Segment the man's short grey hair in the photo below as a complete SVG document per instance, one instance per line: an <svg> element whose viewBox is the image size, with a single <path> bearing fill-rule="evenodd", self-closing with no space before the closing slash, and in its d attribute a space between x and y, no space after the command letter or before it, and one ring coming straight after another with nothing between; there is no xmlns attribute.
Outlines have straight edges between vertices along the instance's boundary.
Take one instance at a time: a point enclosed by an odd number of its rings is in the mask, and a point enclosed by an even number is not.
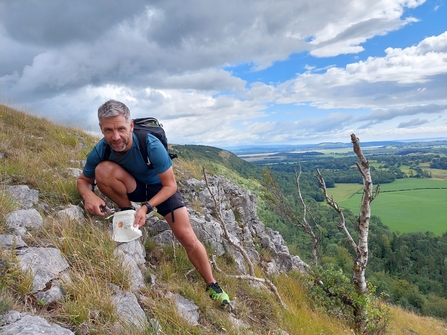
<svg viewBox="0 0 447 335"><path fill-rule="evenodd" d="M119 101L114 100L110 99L112 100L109 100L103 104L98 108L98 119L100 123L102 118L108 118L117 116L122 115L124 116L127 122L130 122L130 111L128 107L123 103Z"/></svg>

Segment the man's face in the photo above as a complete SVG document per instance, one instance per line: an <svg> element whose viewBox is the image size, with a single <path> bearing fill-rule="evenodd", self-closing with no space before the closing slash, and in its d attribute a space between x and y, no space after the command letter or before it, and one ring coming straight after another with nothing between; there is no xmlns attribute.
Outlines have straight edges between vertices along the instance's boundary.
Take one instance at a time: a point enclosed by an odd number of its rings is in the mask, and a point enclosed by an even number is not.
<svg viewBox="0 0 447 335"><path fill-rule="evenodd" d="M128 123L123 115L119 115L119 116L107 118L102 118L99 125L107 143L108 143L115 152L125 152L131 148L132 142L133 121Z"/></svg>

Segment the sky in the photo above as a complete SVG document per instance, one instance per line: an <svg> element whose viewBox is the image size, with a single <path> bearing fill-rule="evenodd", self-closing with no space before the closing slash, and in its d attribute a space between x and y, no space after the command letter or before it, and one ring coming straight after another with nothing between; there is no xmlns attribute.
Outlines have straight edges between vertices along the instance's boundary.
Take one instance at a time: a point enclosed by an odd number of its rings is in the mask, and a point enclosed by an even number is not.
<svg viewBox="0 0 447 335"><path fill-rule="evenodd" d="M108 99L123 101L130 109L132 117L155 116L163 124L170 143L211 145L223 148L240 145L306 144L325 142L349 142L352 132L362 141L372 141L447 138L447 0L341 0L335 1L311 0L156 0L150 1L76 0L0 0L0 102L57 123L99 134L97 108Z"/></svg>

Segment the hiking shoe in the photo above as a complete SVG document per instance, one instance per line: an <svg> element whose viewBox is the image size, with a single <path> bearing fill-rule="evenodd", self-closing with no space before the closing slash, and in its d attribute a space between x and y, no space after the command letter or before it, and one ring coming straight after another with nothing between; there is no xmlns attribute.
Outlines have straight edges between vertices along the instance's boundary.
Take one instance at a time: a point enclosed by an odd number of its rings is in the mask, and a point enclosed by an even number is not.
<svg viewBox="0 0 447 335"><path fill-rule="evenodd" d="M219 286L217 282L211 284L207 286L206 291L210 291L210 298L217 301L221 302L222 306L230 303L230 301L229 297L225 291Z"/></svg>

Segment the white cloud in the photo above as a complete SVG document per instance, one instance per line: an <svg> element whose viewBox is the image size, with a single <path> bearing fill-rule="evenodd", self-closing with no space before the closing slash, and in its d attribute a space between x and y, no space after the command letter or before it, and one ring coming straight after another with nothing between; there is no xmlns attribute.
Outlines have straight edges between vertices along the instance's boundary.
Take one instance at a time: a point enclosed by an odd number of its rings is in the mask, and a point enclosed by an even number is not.
<svg viewBox="0 0 447 335"><path fill-rule="evenodd" d="M232 0L198 1L166 1L150 2L133 0L121 3L108 2L41 0L0 1L0 43L6 47L0 60L0 85L1 99L26 105L37 114L47 116L56 121L93 130L97 128L96 109L101 103L110 98L122 100L130 107L134 116L153 115L162 120L174 143L230 143L273 140L281 142L335 137L337 133L345 135L355 127L377 124L382 114L416 115L412 120L401 120L401 125L409 125L426 120L418 111L431 106L443 106L447 104L445 93L447 77L447 33L425 38L419 44L405 48L388 48L384 57L373 57L343 66L318 67L311 64L312 56L323 57L362 52L366 40L417 23L418 19L404 14L406 9L420 6L424 0L313 1L263 0L248 2ZM223 69L249 63L255 70L266 69L293 54L306 51L310 63L304 67L306 72L289 81L277 84L255 82L239 78L237 74ZM285 104L320 111L300 121L301 114L293 109L288 112L288 120L272 121L271 115L282 116L282 109L275 104ZM432 108L433 115L445 113L444 109Z"/></svg>
<svg viewBox="0 0 447 335"><path fill-rule="evenodd" d="M445 104L447 100L445 93L447 74L447 31L440 35L427 38L422 41L416 46L403 49L391 48L386 49L386 57L370 57L365 61L347 64L345 68L333 67L321 74L308 72L277 86L278 103L296 103L312 101L312 105L322 108L352 108L365 107L380 108L392 106L404 106L408 104L419 104L423 105L432 103Z"/></svg>

